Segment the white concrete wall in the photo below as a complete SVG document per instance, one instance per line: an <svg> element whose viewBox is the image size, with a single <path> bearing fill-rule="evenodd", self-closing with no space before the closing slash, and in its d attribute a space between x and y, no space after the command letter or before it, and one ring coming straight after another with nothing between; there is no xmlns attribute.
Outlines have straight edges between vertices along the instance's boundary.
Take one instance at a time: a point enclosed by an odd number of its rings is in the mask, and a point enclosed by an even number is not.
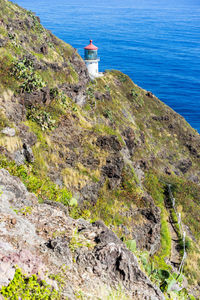
<svg viewBox="0 0 200 300"><path fill-rule="evenodd" d="M86 65L89 73L91 76L98 77L98 72L99 74L98 69L98 60L94 61L86 61Z"/></svg>

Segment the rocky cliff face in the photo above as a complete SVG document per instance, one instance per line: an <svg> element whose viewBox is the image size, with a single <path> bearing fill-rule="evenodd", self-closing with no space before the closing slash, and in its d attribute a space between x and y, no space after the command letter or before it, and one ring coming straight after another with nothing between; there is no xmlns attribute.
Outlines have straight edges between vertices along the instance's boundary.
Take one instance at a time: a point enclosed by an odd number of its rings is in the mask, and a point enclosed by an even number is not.
<svg viewBox="0 0 200 300"><path fill-rule="evenodd" d="M69 217L66 209L62 204L49 201L43 204L38 204L37 198L32 194L28 193L25 187L18 178L12 176L4 168L0 172L0 181L2 193L0 200L1 226L0 224L1 239L0 262L1 260L0 285L8 285L13 278L15 273L15 265L17 264L27 275L38 274L41 279L45 280L57 290L59 282L50 278L52 274L60 274L65 283L62 294L67 299L75 299L75 292L82 289L86 295L90 295L87 299L95 299L101 297L108 297L110 286L116 286L121 283L127 288L127 296L144 299L164 299L162 293L155 287L141 270L140 270L137 259L126 247L119 238L100 221L90 223L82 219L76 220ZM77 248L78 243L82 246Z"/></svg>
<svg viewBox="0 0 200 300"><path fill-rule="evenodd" d="M199 222L200 136L186 121L149 92L138 87L124 74L118 71L107 71L102 78L90 81L84 62L74 49L43 28L38 17L8 1L0 0L0 129L0 167L4 169L1 177L11 181L16 185L10 186L16 212L10 206L11 197L2 203L2 210L8 219L8 229L3 236L8 239L4 246L10 251L9 258L5 258L10 274L14 274L13 267L19 260L21 269L30 275L39 271L37 259L41 260L40 272L56 273L62 264L69 265L70 269L66 276L71 276L63 288L61 294L75 297L76 291L80 289L84 280L90 282L83 286L83 291L104 298L100 291L105 283L110 291L117 289L118 284L122 284L125 294L140 299L151 296L159 300L163 297L153 284L157 285L167 297L175 299L173 285L179 285L178 292L180 299L187 299L190 293L199 298L199 263L200 259L199 244ZM175 215L169 209L168 183L171 185L173 194L176 199L177 211L181 214L186 238L188 255L183 271L184 277L179 276L176 283L172 282L177 276L179 265L173 262L175 245L179 263L183 254L182 236ZM33 262L29 267L27 258L20 258L24 251L33 256ZM31 196L17 179L10 179L12 175L19 177L29 191L36 196ZM26 247L24 242L28 239L27 227L31 233L31 238ZM126 245L132 250L133 254L127 250ZM66 291L68 281L71 287ZM21 224L21 232L16 224ZM43 249L49 255L42 254ZM135 257L139 260L139 267ZM148 280L147 274L153 283Z"/></svg>

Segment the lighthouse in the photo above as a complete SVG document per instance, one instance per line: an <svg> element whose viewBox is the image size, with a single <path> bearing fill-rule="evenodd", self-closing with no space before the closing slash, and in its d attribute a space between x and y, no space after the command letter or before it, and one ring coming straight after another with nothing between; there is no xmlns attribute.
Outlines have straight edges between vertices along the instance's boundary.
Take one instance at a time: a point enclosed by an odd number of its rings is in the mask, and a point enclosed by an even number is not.
<svg viewBox="0 0 200 300"><path fill-rule="evenodd" d="M84 59L91 79L95 79L94 78L103 76L103 74L98 72L100 71L99 70L98 65L100 60L97 55L98 46L97 48L94 44L93 46L92 40L90 40L90 44L88 46L84 47L85 51L85 55Z"/></svg>

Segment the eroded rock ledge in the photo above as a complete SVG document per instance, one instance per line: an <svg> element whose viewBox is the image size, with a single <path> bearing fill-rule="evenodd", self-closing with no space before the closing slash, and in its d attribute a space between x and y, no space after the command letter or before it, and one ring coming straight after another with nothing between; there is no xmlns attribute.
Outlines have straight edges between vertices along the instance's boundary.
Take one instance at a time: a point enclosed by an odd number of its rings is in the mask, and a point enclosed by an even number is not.
<svg viewBox="0 0 200 300"><path fill-rule="evenodd" d="M4 285L8 285L15 273L15 265L19 266L23 272L29 275L36 274L49 283L58 290L57 282L48 278L48 274L57 274L61 272L65 282L62 291L63 297L69 299L75 299L75 292L80 289L88 295L88 299L95 299L100 296L102 288L106 286L108 290L115 287L120 284L128 295L134 299L164 299L162 294L150 281L147 277L140 269L136 257L126 247L118 237L100 221L91 224L83 219L74 220L67 215L67 210L61 205L51 204L51 202L39 204L36 197L28 192L25 187L18 178L11 176L6 170L0 169L0 184L2 193L0 197L0 259L1 263L0 274L0 288Z"/></svg>

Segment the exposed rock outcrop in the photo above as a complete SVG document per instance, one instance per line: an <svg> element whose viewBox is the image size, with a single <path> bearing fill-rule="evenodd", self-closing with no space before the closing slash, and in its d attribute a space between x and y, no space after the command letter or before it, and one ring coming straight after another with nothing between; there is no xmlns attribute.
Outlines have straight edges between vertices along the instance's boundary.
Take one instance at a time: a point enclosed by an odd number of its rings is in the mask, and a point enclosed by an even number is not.
<svg viewBox="0 0 200 300"><path fill-rule="evenodd" d="M152 271L151 278L167 291L169 282L165 282L165 286L154 277L164 265L167 271L172 269L165 264L169 259L170 229L167 223L167 214L164 204L166 183L170 183L173 187L178 210L182 215L183 224L192 245L186 261L185 275L200 297L199 284L200 272L198 266L200 255L196 248L199 242L199 212L200 178L199 163L200 135L179 115L159 100L156 96L134 84L130 78L119 71L112 70L104 72L102 77L91 81L84 61L73 47L60 40L42 26L38 17L32 13L7 0L0 0L0 61L0 165L21 178L43 203L39 205L35 196L29 194L21 183L3 170L0 174L2 184L0 227L2 239L0 247L3 268L0 281L7 284L14 274L13 266L17 264L28 274L40 272L40 276L56 286L56 282L51 282L45 273L59 273L64 263L69 267L63 274L65 278L64 297L74 298L75 291L83 289L88 299L105 299L105 295L101 296L101 288L104 284L108 293L119 283L132 299L160 299L160 293L140 270L135 257L121 241L131 240L137 249L135 253L148 252L157 269ZM74 220L69 215L75 218L102 219L108 227L101 222L93 224L82 219Z"/></svg>
<svg viewBox="0 0 200 300"><path fill-rule="evenodd" d="M38 90L31 93L25 93L24 95L23 102L26 107L31 107L37 105L46 105L50 104L51 99L50 98L50 92L49 88L44 88L39 90Z"/></svg>
<svg viewBox="0 0 200 300"><path fill-rule="evenodd" d="M30 163L34 162L34 156L31 148L28 144L24 143L22 149L16 151L13 156L14 159L17 164L20 165L24 164L26 162Z"/></svg>
<svg viewBox="0 0 200 300"><path fill-rule="evenodd" d="M145 209L141 209L135 212L133 218L140 218L140 225L136 223L137 224L133 225L133 229L132 233L133 237L136 241L139 248L142 249L149 251L151 255L155 254L159 249L160 245L160 212L158 208L156 207L152 207Z"/></svg>
<svg viewBox="0 0 200 300"><path fill-rule="evenodd" d="M122 148L122 147L116 136L111 136L109 137L105 136L102 136L98 137L96 144L98 146L102 149L103 149L111 151L116 151L116 152L121 150Z"/></svg>
<svg viewBox="0 0 200 300"><path fill-rule="evenodd" d="M105 285L116 286L117 282L123 284L125 291L130 295L139 299L164 299L161 292L155 287L140 269L136 258L117 237L114 233L105 226L103 222L96 222L92 224L80 219L74 220L67 216L61 206L50 205L52 203L44 204L38 204L36 197L32 194L28 193L25 187L18 178L9 175L7 171L0 169L0 183L2 193L0 197L0 211L1 215L0 232L1 237L0 242L0 259L1 263L0 274L0 287L8 284L15 274L14 268L16 264L25 272L29 275L34 274L39 274L40 278L45 279L56 288L56 283L49 280L47 274L60 272L60 268L64 264L68 266L66 273L66 281L62 293L72 299L76 298L73 294L73 287L81 285L86 292L90 289L94 289L100 284ZM77 246L76 239L82 240L82 245L86 239L88 246ZM73 254L76 261L72 260ZM82 277L82 284L79 282ZM77 227L77 233L75 233Z"/></svg>

